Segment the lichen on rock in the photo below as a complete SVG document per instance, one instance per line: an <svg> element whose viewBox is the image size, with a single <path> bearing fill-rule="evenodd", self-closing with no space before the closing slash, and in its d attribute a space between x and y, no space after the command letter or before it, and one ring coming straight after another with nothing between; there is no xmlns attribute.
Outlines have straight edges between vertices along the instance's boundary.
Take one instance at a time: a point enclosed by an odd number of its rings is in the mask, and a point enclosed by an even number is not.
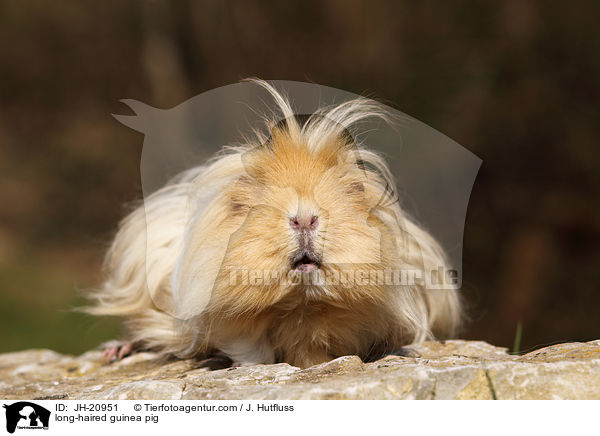
<svg viewBox="0 0 600 436"><path fill-rule="evenodd" d="M452 340L444 342L427 342L412 346L408 357L390 355L374 362L364 363L356 356L345 356L303 370L283 363L211 370L192 360L166 361L153 353L139 353L109 365L103 364L100 351L91 351L77 357L64 355L48 350L32 350L0 354L0 397L7 399L289 399L600 399L600 341L560 344L548 347L520 356L509 355L506 349L477 341Z"/></svg>

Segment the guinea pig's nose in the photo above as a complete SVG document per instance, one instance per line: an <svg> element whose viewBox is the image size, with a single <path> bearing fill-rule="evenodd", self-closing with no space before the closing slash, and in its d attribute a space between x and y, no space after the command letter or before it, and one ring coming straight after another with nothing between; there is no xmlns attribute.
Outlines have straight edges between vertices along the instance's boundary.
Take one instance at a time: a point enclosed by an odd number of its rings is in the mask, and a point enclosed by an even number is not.
<svg viewBox="0 0 600 436"><path fill-rule="evenodd" d="M291 227L295 230L313 230L317 228L319 223L318 216L310 215L302 216L299 215L289 219L289 223Z"/></svg>

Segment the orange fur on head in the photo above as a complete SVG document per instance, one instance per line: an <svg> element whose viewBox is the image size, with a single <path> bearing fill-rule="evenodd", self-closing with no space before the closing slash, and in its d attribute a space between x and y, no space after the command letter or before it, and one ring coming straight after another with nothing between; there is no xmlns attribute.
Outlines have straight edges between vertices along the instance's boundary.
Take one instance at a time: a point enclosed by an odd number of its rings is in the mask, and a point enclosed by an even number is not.
<svg viewBox="0 0 600 436"><path fill-rule="evenodd" d="M241 364L284 362L304 367L346 354L357 354L364 358L396 351L402 346L436 336L453 335L460 321L460 303L455 289L427 289L423 283L394 283L384 280L387 271L414 270L422 276L439 267L447 268L444 253L434 239L407 217L389 192L393 182L382 158L353 141L346 131L350 124L368 117L386 117L379 106L364 98L321 110L302 124L295 117L287 101L265 82L257 81L273 95L280 107L286 122L270 125L270 138L259 135L255 143L239 147L203 166L189 170L149 198L123 222L106 259L110 276L104 288L94 293L98 303L91 312L127 316L132 340L181 357L200 356L219 351ZM146 240L146 231L154 236Z"/></svg>

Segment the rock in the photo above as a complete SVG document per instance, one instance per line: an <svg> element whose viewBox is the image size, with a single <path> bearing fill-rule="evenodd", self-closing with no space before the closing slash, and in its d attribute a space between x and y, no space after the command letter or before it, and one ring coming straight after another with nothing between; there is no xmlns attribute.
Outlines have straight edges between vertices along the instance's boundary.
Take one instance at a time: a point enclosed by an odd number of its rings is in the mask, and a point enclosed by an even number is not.
<svg viewBox="0 0 600 436"><path fill-rule="evenodd" d="M405 356L388 356L374 362L364 363L356 356L345 356L303 370L283 363L211 370L192 360L166 361L153 353L139 353L109 365L102 363L100 351L92 351L76 357L64 355L48 350L33 350L0 354L0 397L7 399L516 399L600 399L600 341L560 344L540 349L522 356L509 355L506 350L483 342L454 340L443 342L427 342L409 347Z"/></svg>

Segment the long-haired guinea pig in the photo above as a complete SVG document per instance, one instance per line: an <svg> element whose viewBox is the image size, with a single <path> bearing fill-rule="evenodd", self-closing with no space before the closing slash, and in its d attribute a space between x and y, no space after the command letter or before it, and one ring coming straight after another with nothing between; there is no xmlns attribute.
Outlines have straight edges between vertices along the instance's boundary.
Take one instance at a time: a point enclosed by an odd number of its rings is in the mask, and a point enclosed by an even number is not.
<svg viewBox="0 0 600 436"><path fill-rule="evenodd" d="M402 346L436 337L452 337L460 323L461 307L456 289L430 289L423 279L430 271L448 268L446 258L438 243L401 210L388 167L380 156L354 141L348 130L355 123L369 117L387 117L379 104L362 98L320 110L301 122L286 99L267 82L255 81L271 93L285 121L273 120L254 142L226 150L205 165L184 172L148 198L122 222L106 258L108 279L102 288L91 293L96 303L88 310L94 314L124 316L129 333L126 343L106 349L105 359L119 358L132 351L132 344L182 358L225 355L238 365L283 362L304 368L343 355L357 355L366 360L401 350Z"/></svg>

